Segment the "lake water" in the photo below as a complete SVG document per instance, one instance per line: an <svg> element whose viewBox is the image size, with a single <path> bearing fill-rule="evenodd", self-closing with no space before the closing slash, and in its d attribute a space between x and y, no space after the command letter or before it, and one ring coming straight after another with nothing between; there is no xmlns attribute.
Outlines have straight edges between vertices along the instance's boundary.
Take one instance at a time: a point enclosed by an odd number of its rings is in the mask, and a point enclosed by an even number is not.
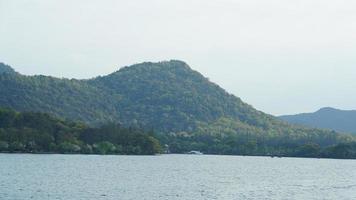
<svg viewBox="0 0 356 200"><path fill-rule="evenodd" d="M179 199L192 200L218 199L223 200L264 199L356 199L356 160L303 159L299 158L280 158L258 157L173 155L151 156L106 156L72 155L37 155L15 154L0 154L0 200L47 200L51 199L58 200L171 200Z"/></svg>

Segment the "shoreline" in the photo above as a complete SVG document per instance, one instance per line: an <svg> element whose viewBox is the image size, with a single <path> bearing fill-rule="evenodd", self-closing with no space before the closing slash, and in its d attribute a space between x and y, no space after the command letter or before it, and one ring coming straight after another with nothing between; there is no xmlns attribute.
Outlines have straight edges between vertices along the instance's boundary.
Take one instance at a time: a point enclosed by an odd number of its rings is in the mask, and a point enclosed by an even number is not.
<svg viewBox="0 0 356 200"><path fill-rule="evenodd" d="M322 159L323 160L327 159L336 160L356 160L356 158L341 158L321 157L304 157L288 156L274 157L266 155L267 156L259 155L233 155L213 154L194 155L192 154L180 154L176 153L170 154L165 154L145 155L125 154L91 154L71 153L55 153L51 152L45 153L39 153L19 152L12 152L14 153L8 152L0 152L0 156L1 154L12 155L66 155L70 156L74 155L95 156L142 156L146 157L163 156L190 156L194 157L205 156L219 156L240 157L252 157L269 158L278 160L281 159L285 158L298 159L313 159L318 160Z"/></svg>

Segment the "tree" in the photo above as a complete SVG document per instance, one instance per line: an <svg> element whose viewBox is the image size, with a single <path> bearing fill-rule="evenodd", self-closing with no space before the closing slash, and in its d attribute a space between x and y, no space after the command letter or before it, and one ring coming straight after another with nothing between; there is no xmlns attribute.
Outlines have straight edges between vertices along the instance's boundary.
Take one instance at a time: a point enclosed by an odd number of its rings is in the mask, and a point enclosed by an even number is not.
<svg viewBox="0 0 356 200"><path fill-rule="evenodd" d="M93 145L94 149L94 152L100 154L104 155L107 154L114 154L116 150L116 149L115 145L107 141L102 141L104 142L100 142Z"/></svg>
<svg viewBox="0 0 356 200"><path fill-rule="evenodd" d="M59 147L59 151L62 153L79 153L81 149L79 145L73 144L68 142L64 142L60 144Z"/></svg>
<svg viewBox="0 0 356 200"><path fill-rule="evenodd" d="M9 148L9 144L8 143L4 141L0 141L0 152L3 151L7 151Z"/></svg>

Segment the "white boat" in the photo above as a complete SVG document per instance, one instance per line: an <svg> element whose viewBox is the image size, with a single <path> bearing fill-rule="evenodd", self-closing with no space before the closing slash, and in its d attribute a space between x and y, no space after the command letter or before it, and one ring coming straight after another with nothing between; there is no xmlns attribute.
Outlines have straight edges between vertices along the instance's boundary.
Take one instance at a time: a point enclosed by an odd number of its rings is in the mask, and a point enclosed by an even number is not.
<svg viewBox="0 0 356 200"><path fill-rule="evenodd" d="M191 151L186 154L199 155L203 155L203 153L199 151Z"/></svg>

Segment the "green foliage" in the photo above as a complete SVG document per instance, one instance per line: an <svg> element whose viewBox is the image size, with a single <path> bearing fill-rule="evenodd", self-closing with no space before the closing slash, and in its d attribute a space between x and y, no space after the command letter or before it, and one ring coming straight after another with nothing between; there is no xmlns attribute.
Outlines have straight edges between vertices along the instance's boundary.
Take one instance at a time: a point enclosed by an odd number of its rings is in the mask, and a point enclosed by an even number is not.
<svg viewBox="0 0 356 200"><path fill-rule="evenodd" d="M112 124L96 128L90 128L81 123L72 122L55 118L48 114L27 112L25 113L18 113L14 111L6 109L0 109L0 152L29 152L33 153L42 152L67 153L82 153L89 154L93 153L102 154L139 154L150 155L160 153L160 143L148 133L139 129L127 128Z"/></svg>
<svg viewBox="0 0 356 200"><path fill-rule="evenodd" d="M237 120L252 126L267 127L266 120L274 120L273 118L254 109L207 79L197 72L190 69L188 65L180 61L170 61L157 63L144 63L122 68L118 71L107 76L94 78L89 80L61 79L43 76L25 76L18 74L11 75L5 74L0 74L0 89L2 96L0 100L0 106L7 107L20 111L36 111L48 113L74 120L79 120L94 125L111 122L120 122L126 125L136 125L164 132L175 132L186 131L191 132L197 128L197 122L203 122L207 123L215 121L223 117Z"/></svg>
<svg viewBox="0 0 356 200"><path fill-rule="evenodd" d="M321 147L317 144L306 144L297 148L296 153L295 151L295 156L308 157L320 157L321 149Z"/></svg>
<svg viewBox="0 0 356 200"><path fill-rule="evenodd" d="M69 142L62 142L62 143L58 145L58 151L61 153L77 153L81 152L81 147L79 145L73 144Z"/></svg>
<svg viewBox="0 0 356 200"><path fill-rule="evenodd" d="M101 154L155 154L161 152L161 147L159 141L146 132L136 128L126 128L116 124L110 124L97 128L89 128L82 132L79 136L80 140L87 144L92 145L94 152Z"/></svg>
<svg viewBox="0 0 356 200"><path fill-rule="evenodd" d="M38 149L49 151L56 149L64 142L80 146L82 152L137 154L151 154L162 151L156 138L162 143L169 145L171 152L180 153L193 150L199 150L205 153L219 154L262 155L276 154L281 155L304 155L303 150L313 151L312 155L316 155L315 149L302 145L316 144L323 148L343 143L355 141L355 137L336 133L331 131L305 128L288 124L270 115L258 111L213 83L183 62L174 60L172 61L155 63L147 62L123 68L116 72L109 75L87 80L64 79L42 76L25 76L15 73L0 73L0 105L20 111L38 111L52 114L72 120L80 120L98 128L86 128L83 124L66 122L62 120L47 124L47 118L52 119L48 115L42 114L35 122L30 114L23 114L20 129L12 129L6 126L19 118L16 113L3 113L3 118L0 122L11 134L5 134L8 138L2 139L0 130L0 140L7 141L23 141L24 146L31 146L34 152ZM109 123L119 123L126 127L137 127L135 129L128 130L116 125L100 126ZM140 129L152 129L157 131L159 135L148 135ZM107 150L108 143L115 145L115 150ZM30 124L38 124L41 126L33 128Z"/></svg>
<svg viewBox="0 0 356 200"><path fill-rule="evenodd" d="M9 144L7 142L1 141L0 142L0 151L7 151L9 147Z"/></svg>
<svg viewBox="0 0 356 200"><path fill-rule="evenodd" d="M115 153L116 149L115 145L109 142L105 141L104 142L100 142L93 145L94 149L95 152L99 154L111 154Z"/></svg>
<svg viewBox="0 0 356 200"><path fill-rule="evenodd" d="M106 122L116 121L119 119L113 113L117 113L117 108L115 104L115 98L107 95L96 87L89 85L87 81L72 80L41 76L25 76L18 74L0 74L0 91L2 98L0 98L0 106L14 109L18 111L30 111L43 112L53 114L56 116L64 117L73 120L78 120L94 124L98 124Z"/></svg>
<svg viewBox="0 0 356 200"><path fill-rule="evenodd" d="M321 155L323 157L329 158L333 158L352 159L356 159L356 142L353 142L349 143L343 143L336 145L330 147L323 151Z"/></svg>
<svg viewBox="0 0 356 200"><path fill-rule="evenodd" d="M193 150L197 150L209 154L246 155L266 155L308 157L322 157L322 151L326 150L327 148L340 142L344 143L348 143L354 140L353 136L340 134L330 131L326 131L315 129L308 129L301 127L297 127L286 124L280 127L281 133L275 130L271 125L269 129L264 129L253 126L249 126L239 121L223 118L209 124L200 123L196 131L191 133L183 132L167 134L158 136L162 143L168 145L171 153L184 153ZM326 153L324 157L331 157L331 154Z"/></svg>
<svg viewBox="0 0 356 200"><path fill-rule="evenodd" d="M258 124L253 115L260 113L250 106L244 103L238 98L229 94L221 88L207 79L197 72L190 69L188 65L180 61L169 61L171 62L151 63L143 63L120 69L119 71L104 77L99 77L89 81L90 84L97 87L104 91L109 91L108 93L116 94L120 97L117 102L118 112L120 120L123 124L130 124L137 120L142 126L151 127L161 131L172 131L176 132L183 131L193 131L196 127L196 123L200 121L207 122L213 121L223 116L233 118L237 118L249 123Z"/></svg>
<svg viewBox="0 0 356 200"><path fill-rule="evenodd" d="M15 141L11 143L9 147L10 152L21 152L25 150L25 148L24 144L18 141Z"/></svg>

